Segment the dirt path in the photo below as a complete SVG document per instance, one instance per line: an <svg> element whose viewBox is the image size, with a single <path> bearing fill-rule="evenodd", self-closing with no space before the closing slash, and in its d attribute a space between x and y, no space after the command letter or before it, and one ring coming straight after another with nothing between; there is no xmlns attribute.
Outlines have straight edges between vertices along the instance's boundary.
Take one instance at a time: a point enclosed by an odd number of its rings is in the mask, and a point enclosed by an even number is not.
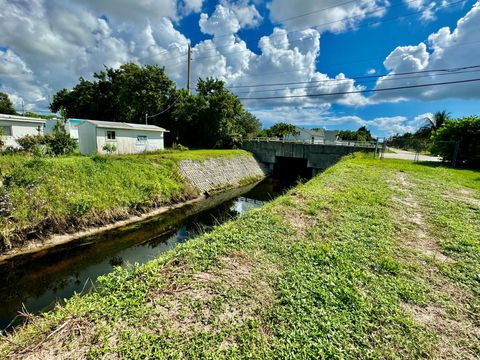
<svg viewBox="0 0 480 360"><path fill-rule="evenodd" d="M414 191L415 185L404 172L398 172L394 180L389 183L395 194L393 200L391 215L398 233L398 238L402 245L406 247L405 261L412 263L420 268L421 282L426 284L431 292L431 302L425 306L407 303L403 304L404 309L411 313L415 320L425 326L438 337L437 346L435 350L435 359L479 359L470 346L480 343L480 327L469 316L467 308L468 299L472 296L465 290L460 288L441 273L440 266L453 266L456 261L442 252L438 240L431 235L420 200L416 197Z"/></svg>

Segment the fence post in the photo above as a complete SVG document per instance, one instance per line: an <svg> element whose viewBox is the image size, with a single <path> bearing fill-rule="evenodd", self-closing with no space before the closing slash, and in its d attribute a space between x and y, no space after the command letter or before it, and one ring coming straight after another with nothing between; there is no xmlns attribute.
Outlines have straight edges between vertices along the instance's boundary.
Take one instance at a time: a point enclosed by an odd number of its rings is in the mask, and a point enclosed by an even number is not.
<svg viewBox="0 0 480 360"><path fill-rule="evenodd" d="M454 153L453 151L452 162L452 166L456 168L458 156L460 148L460 142L459 140L455 142Z"/></svg>

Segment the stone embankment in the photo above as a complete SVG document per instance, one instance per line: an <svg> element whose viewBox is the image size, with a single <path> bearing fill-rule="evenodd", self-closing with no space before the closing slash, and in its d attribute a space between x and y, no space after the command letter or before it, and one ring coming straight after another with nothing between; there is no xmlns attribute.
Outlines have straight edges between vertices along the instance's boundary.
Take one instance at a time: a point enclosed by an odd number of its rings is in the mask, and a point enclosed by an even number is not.
<svg viewBox="0 0 480 360"><path fill-rule="evenodd" d="M257 161L251 156L238 156L240 157L223 158L219 157L202 161L194 160L182 160L179 164L180 170L186 181L197 190L201 193L218 191L228 188L232 188L259 180L265 176L265 172Z"/></svg>

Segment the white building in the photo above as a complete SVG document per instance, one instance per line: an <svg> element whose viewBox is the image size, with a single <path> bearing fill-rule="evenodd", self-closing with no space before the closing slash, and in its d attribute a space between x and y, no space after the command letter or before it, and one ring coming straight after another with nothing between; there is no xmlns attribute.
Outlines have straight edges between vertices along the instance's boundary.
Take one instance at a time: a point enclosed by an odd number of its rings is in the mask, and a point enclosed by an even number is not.
<svg viewBox="0 0 480 360"><path fill-rule="evenodd" d="M104 149L105 145L112 145L116 148L115 154L126 154L139 153L145 151L152 151L164 149L164 133L169 131L157 126L117 122L111 122L91 120L85 120L78 126L79 136L79 146L81 154L108 153Z"/></svg>
<svg viewBox="0 0 480 360"><path fill-rule="evenodd" d="M78 126L83 122L83 120L77 119L68 119L65 124L65 129L67 133L72 138L78 142L79 138ZM45 134L48 134L52 133L55 126L59 121L65 121L61 119L53 119L51 120L47 120L45 124L45 128L44 130Z"/></svg>
<svg viewBox="0 0 480 360"><path fill-rule="evenodd" d="M27 135L34 135L43 134L45 122L45 120L41 119L12 115L0 114L0 130L2 130L5 142L5 147L9 147L18 148L20 147L16 140Z"/></svg>
<svg viewBox="0 0 480 360"><path fill-rule="evenodd" d="M322 144L335 143L338 131L334 130L317 129L315 130L296 127L295 129L296 133L287 135L285 138L286 141L293 141L307 143L318 144Z"/></svg>

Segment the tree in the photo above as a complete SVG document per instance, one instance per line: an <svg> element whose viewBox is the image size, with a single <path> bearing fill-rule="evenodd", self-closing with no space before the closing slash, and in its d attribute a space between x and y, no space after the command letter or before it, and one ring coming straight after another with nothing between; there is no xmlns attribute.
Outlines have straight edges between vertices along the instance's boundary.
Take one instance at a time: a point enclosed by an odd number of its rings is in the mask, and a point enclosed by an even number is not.
<svg viewBox="0 0 480 360"><path fill-rule="evenodd" d="M68 117L72 117L113 121L139 123L144 123L146 114L157 114L169 106L175 94L175 84L168 77L163 68L153 65L140 66L132 63L121 65L119 69L109 68L93 75L95 81L90 81L80 78L78 83L72 90L62 89L54 95L53 101L50 107L53 112L57 112L63 107ZM148 122L156 124L161 123L162 117L157 117ZM164 117L171 114L167 113Z"/></svg>
<svg viewBox="0 0 480 360"><path fill-rule="evenodd" d="M442 127L437 130L433 136L433 143L431 149L432 154L442 156L444 161L451 161L455 154L455 147L459 145L457 157L457 164L473 167L480 168L480 136L480 117L476 116L471 116L455 120L449 119L445 120Z"/></svg>
<svg viewBox="0 0 480 360"><path fill-rule="evenodd" d="M420 129L425 129L422 131L428 130L425 132L429 135L436 133L443 125L449 118L449 112L448 114L445 110L443 111L437 111L433 116L427 117L425 119L427 124L422 128Z"/></svg>
<svg viewBox="0 0 480 360"><path fill-rule="evenodd" d="M339 131L338 135L337 135L339 139L346 141L372 141L373 139L370 130L367 129L366 126L361 126L357 131L345 130Z"/></svg>
<svg viewBox="0 0 480 360"><path fill-rule="evenodd" d="M294 135L298 134L296 126L294 125L283 122L280 122L275 124L268 129L265 132L268 137L278 137L282 138L288 135Z"/></svg>
<svg viewBox="0 0 480 360"><path fill-rule="evenodd" d="M166 127L172 130L173 141L191 147L204 147L221 148L232 147L242 138L253 136L260 127L260 123L255 116L245 111L238 97L226 90L222 81L212 78L198 79L196 90L197 94L193 95L184 90L179 90L176 95L175 106L171 118L171 127Z"/></svg>
<svg viewBox="0 0 480 360"><path fill-rule="evenodd" d="M0 92L0 113L2 114L15 115L17 114L9 97L7 93Z"/></svg>

